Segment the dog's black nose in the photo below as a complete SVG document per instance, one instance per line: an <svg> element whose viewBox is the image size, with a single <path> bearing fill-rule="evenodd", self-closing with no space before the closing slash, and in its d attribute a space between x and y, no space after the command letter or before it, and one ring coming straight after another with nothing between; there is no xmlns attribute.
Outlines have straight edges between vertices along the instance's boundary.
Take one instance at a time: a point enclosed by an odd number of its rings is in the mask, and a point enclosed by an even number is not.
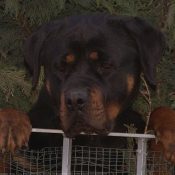
<svg viewBox="0 0 175 175"><path fill-rule="evenodd" d="M66 103L67 107L73 110L81 110L84 106L85 104L88 100L88 93L84 90L71 90L67 92L66 92L65 96L66 100Z"/></svg>

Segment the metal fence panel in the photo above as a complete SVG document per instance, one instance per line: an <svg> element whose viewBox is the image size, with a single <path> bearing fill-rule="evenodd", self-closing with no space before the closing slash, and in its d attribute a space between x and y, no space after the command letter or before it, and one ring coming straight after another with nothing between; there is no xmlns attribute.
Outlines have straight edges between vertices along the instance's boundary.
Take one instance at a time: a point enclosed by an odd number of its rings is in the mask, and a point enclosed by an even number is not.
<svg viewBox="0 0 175 175"><path fill-rule="evenodd" d="M138 140L138 149L136 150L125 149L109 148L92 147L80 146L72 146L72 139L64 138L63 144L63 148L44 148L38 151L31 150L33 151L20 151L20 153L15 155L10 153L0 154L0 171L4 173L26 174L37 175L42 175L40 174L49 175L51 174L56 175L120 175L171 175L175 173L174 165L168 163L164 161L164 158L161 152L146 152L147 146L147 141L149 137L153 138L153 135L137 134L116 133L112 133L111 136L134 137L135 136ZM60 131L55 131L58 133L63 133ZM54 132L49 130L48 132Z"/></svg>

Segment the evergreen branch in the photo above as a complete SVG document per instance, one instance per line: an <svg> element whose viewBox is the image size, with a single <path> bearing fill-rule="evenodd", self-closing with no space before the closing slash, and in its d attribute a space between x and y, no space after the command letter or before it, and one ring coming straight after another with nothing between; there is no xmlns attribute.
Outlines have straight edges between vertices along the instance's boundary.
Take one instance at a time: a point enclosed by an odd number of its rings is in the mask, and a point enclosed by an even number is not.
<svg viewBox="0 0 175 175"><path fill-rule="evenodd" d="M24 17L24 13L22 12L21 11L18 15L18 19L19 21L22 25L24 30L27 34L27 35L31 35L33 32L33 31L28 23L25 19Z"/></svg>
<svg viewBox="0 0 175 175"><path fill-rule="evenodd" d="M2 59L6 61L9 61L6 53L5 52L0 50L0 54Z"/></svg>
<svg viewBox="0 0 175 175"><path fill-rule="evenodd" d="M0 3L0 9L1 7L4 11L5 6L1 4Z"/></svg>
<svg viewBox="0 0 175 175"><path fill-rule="evenodd" d="M25 82L24 83L25 72L21 70L20 71L8 70L4 69L3 71L2 69L0 73L1 77L2 81L1 81L2 83L0 87L3 92L6 93L6 97L7 97L6 101L8 101L9 97L14 95L13 94L15 87L20 87L22 92L28 97L29 97L31 88L31 85L29 83Z"/></svg>
<svg viewBox="0 0 175 175"><path fill-rule="evenodd" d="M150 116L152 109L152 104L150 92L147 84L143 76L144 75L139 76L141 77L141 81L142 80L144 85L146 89L146 93L143 93L141 90L140 92L146 100L148 102L149 106L147 117L146 124L144 132L144 134L146 134L148 129L149 122Z"/></svg>

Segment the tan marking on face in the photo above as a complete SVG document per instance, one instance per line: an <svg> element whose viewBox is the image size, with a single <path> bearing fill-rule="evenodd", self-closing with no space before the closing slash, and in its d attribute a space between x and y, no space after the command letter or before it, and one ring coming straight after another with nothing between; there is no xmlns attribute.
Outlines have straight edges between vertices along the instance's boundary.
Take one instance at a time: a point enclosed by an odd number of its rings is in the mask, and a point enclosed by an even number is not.
<svg viewBox="0 0 175 175"><path fill-rule="evenodd" d="M61 102L60 109L60 117L62 121L62 117L63 117L67 116L66 107L65 97L65 93L61 93L61 99L60 97Z"/></svg>
<svg viewBox="0 0 175 175"><path fill-rule="evenodd" d="M79 115L70 117L71 113L70 112L69 110L68 113L69 116L66 116L66 114L60 114L64 117L61 118L61 120L63 124L62 126L64 127L63 129L65 132L64 128L66 128L66 127L64 123L66 122L67 128L71 126L71 127L69 131L76 133L74 132L75 130L77 134L77 131L92 132L94 133L94 129L104 130L106 128L106 124L107 120L106 113L103 102L104 102L103 95L99 89L95 87L92 87L89 93L89 96L88 101L84 107L84 109L82 113L82 116ZM73 122L77 122L75 126ZM65 99L61 100L64 104L64 100ZM79 127L79 124L81 121L81 125ZM62 107L64 110L64 105ZM69 124L68 126L67 124L68 122ZM66 120L64 119L67 118ZM81 119L80 121L78 120ZM76 130L75 128L76 126ZM70 115L69 114L70 113Z"/></svg>
<svg viewBox="0 0 175 175"><path fill-rule="evenodd" d="M68 54L66 57L66 61L67 63L71 63L75 61L75 55L73 54Z"/></svg>
<svg viewBox="0 0 175 175"><path fill-rule="evenodd" d="M95 60L99 58L98 53L99 52L94 52L90 53L90 58L94 60Z"/></svg>
<svg viewBox="0 0 175 175"><path fill-rule="evenodd" d="M127 75L126 79L128 87L127 88L127 94L131 94L132 91L134 86L135 80L134 82L134 77L130 75Z"/></svg>
<svg viewBox="0 0 175 175"><path fill-rule="evenodd" d="M104 124L106 121L106 115L104 109L103 99L103 95L102 95L101 91L96 88L92 88L91 93L90 91L89 103L89 107L88 105L89 111L89 119L93 122L92 126L95 122L96 124L97 125L104 125Z"/></svg>
<svg viewBox="0 0 175 175"><path fill-rule="evenodd" d="M121 108L122 107L117 104L111 103L107 105L107 112L109 119L114 120L117 116L119 113L121 109Z"/></svg>
<svg viewBox="0 0 175 175"><path fill-rule="evenodd" d="M68 115L68 111L67 110L65 96L65 92L62 92L60 98L61 102L60 107L60 116L61 122L60 124L61 128L64 132L68 130L72 123L72 119L74 118L70 118Z"/></svg>
<svg viewBox="0 0 175 175"><path fill-rule="evenodd" d="M50 81L48 80L46 80L46 88L49 94L50 96L51 94Z"/></svg>
<svg viewBox="0 0 175 175"><path fill-rule="evenodd" d="M91 100L92 98L93 106L95 102L95 106L97 103L102 103L103 96L102 95L101 91L100 91L96 88L92 88L90 95Z"/></svg>

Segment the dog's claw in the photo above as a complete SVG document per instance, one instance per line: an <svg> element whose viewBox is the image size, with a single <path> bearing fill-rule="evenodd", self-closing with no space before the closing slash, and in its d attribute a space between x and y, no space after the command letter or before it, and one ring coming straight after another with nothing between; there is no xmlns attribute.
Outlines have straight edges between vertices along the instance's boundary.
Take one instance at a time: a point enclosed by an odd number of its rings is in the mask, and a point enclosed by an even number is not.
<svg viewBox="0 0 175 175"><path fill-rule="evenodd" d="M6 150L4 147L2 150L2 154L5 154Z"/></svg>
<svg viewBox="0 0 175 175"><path fill-rule="evenodd" d="M18 148L15 152L15 155L19 155L20 151Z"/></svg>
<svg viewBox="0 0 175 175"><path fill-rule="evenodd" d="M29 150L29 147L28 142L25 142L22 148L22 149L27 150Z"/></svg>
<svg viewBox="0 0 175 175"><path fill-rule="evenodd" d="M156 135L155 140L157 146L157 143L158 145L159 139Z"/></svg>

